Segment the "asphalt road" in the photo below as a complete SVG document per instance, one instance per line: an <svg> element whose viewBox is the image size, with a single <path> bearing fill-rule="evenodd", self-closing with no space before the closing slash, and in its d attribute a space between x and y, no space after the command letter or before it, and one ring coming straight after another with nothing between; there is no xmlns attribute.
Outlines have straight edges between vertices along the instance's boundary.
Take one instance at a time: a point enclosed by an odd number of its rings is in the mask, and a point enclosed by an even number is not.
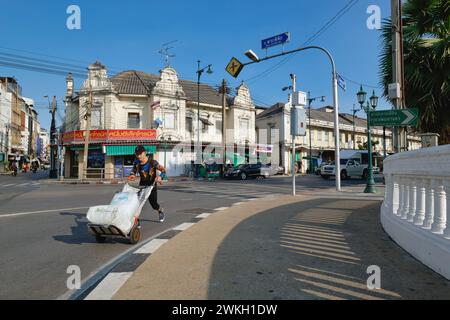
<svg viewBox="0 0 450 320"><path fill-rule="evenodd" d="M121 189L123 185L77 185L46 183L47 172L20 174L16 177L0 175L0 299L56 299L67 294L68 267L74 265L80 267L83 282L107 265L135 247L120 239L110 240L99 245L87 229L86 212L90 206L108 204L115 193ZM280 194L289 194L291 190L291 179L287 177L275 177L265 180L231 181L219 181L211 182L203 181L170 183L159 188L158 193L160 202L168 216L163 224L158 222L156 212L152 210L148 203L144 207L141 216L141 243L184 222L188 222L199 214L212 211L216 208L229 206L242 200ZM334 188L334 180L326 181L317 176L297 177L297 191ZM352 186L363 188L363 181L359 180L343 181L343 187Z"/></svg>

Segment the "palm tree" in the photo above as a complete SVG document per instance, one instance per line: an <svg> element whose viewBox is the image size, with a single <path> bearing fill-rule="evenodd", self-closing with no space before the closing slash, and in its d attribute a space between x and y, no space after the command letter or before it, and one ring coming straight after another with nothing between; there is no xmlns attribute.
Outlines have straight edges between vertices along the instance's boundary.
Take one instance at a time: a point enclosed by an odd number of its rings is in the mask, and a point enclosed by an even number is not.
<svg viewBox="0 0 450 320"><path fill-rule="evenodd" d="M406 106L411 108L415 107L419 108L420 115L419 132L436 132L440 134L440 144L450 144L450 31L450 0L407 0L403 5L404 59L405 92ZM385 89L384 96L387 97L387 85L392 82L392 57L391 53L392 43L392 29L390 19L384 19L381 36L382 44L382 51L380 55L380 81Z"/></svg>

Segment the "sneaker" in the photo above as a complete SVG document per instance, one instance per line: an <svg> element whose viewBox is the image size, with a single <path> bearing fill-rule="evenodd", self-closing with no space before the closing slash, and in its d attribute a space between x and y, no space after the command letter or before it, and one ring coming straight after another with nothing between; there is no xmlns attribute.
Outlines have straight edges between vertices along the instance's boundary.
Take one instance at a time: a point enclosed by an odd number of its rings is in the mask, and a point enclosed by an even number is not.
<svg viewBox="0 0 450 320"><path fill-rule="evenodd" d="M159 212L159 222L164 222L165 218L165 214L161 209Z"/></svg>

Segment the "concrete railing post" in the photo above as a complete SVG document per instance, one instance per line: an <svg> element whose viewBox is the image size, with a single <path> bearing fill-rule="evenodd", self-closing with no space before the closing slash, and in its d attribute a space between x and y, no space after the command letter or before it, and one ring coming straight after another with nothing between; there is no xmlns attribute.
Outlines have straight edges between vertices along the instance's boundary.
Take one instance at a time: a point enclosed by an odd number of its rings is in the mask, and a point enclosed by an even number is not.
<svg viewBox="0 0 450 320"><path fill-rule="evenodd" d="M413 221L415 225L419 225L419 226L423 224L425 217L426 192L426 189L424 184L425 180L421 178L416 181L418 181L417 188L417 203L416 214Z"/></svg>
<svg viewBox="0 0 450 320"><path fill-rule="evenodd" d="M392 190L391 189L392 199L392 212L394 215L398 215L399 205L399 177L396 176L391 174L392 180L391 186Z"/></svg>
<svg viewBox="0 0 450 320"><path fill-rule="evenodd" d="M416 205L417 179L414 179L414 178L409 181L411 181L410 185L409 194L409 210L407 216L407 221L409 222L413 222L416 212Z"/></svg>
<svg viewBox="0 0 450 320"><path fill-rule="evenodd" d="M446 217L446 210L445 193L442 180L435 180L435 191L434 200L435 210L434 221L432 225L431 230L433 233L442 234L445 227Z"/></svg>
<svg viewBox="0 0 450 320"><path fill-rule="evenodd" d="M425 215L425 219L423 224L422 227L426 229L430 229L434 219L434 186L432 182L429 178L427 178L426 183L426 198Z"/></svg>
<svg viewBox="0 0 450 320"><path fill-rule="evenodd" d="M450 239L450 179L448 179L444 181L445 192L446 196L446 228L444 231L444 237Z"/></svg>
<svg viewBox="0 0 450 320"><path fill-rule="evenodd" d="M404 180L403 199L403 207L401 213L401 218L403 219L407 219L407 217L409 210L409 195L410 185L411 183L409 177L405 177Z"/></svg>
<svg viewBox="0 0 450 320"><path fill-rule="evenodd" d="M404 190L405 192L404 178L402 177L397 178L399 179L399 205L396 215L397 213L397 216L401 217L404 206Z"/></svg>

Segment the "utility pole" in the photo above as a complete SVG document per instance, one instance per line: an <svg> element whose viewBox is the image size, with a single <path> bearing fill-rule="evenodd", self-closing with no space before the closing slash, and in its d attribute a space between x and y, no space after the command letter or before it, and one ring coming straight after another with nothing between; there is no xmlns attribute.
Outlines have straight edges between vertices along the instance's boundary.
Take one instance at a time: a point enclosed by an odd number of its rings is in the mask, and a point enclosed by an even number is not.
<svg viewBox="0 0 450 320"><path fill-rule="evenodd" d="M292 184L292 190L294 197L296 194L295 171L296 150L295 141L296 136L294 134L294 125L296 120L297 120L295 116L296 112L295 111L296 106L294 104L294 95L296 91L296 76L295 74L291 74L292 84L291 106L291 126L292 148L292 158L291 162Z"/></svg>
<svg viewBox="0 0 450 320"><path fill-rule="evenodd" d="M309 126L308 124L309 130L309 165L311 175L314 171L313 169L312 150L312 136L311 117L311 107L312 102L310 98L310 92L308 92L308 99L309 113L308 118Z"/></svg>
<svg viewBox="0 0 450 320"><path fill-rule="evenodd" d="M51 152L50 161L50 170L49 177L52 178L57 178L57 170L56 166L57 156L56 142L55 139L56 133L56 129L55 116L57 108L56 96L53 96L52 105L50 112L52 115L51 127L50 132L50 138Z"/></svg>
<svg viewBox="0 0 450 320"><path fill-rule="evenodd" d="M9 147L9 137L10 127L11 125L7 123L6 126L6 145L5 154L7 158L9 151L10 148Z"/></svg>
<svg viewBox="0 0 450 320"><path fill-rule="evenodd" d="M225 79L223 79L221 88L222 98L222 143L223 151L222 162L223 160L222 169L222 177L225 173L226 157L226 115L227 95L228 92L227 83Z"/></svg>
<svg viewBox="0 0 450 320"><path fill-rule="evenodd" d="M391 0L391 9L392 31L392 76L393 83L399 83L400 87L400 97L394 99L394 103L395 109L401 109L405 108L405 97L403 59L403 44L402 40L403 36L401 11L402 13L401 4L401 0ZM406 132L404 127L393 127L393 144L395 152L399 152L406 151Z"/></svg>
<svg viewBox="0 0 450 320"><path fill-rule="evenodd" d="M64 179L64 172L63 168L64 158L63 150L64 150L62 138L62 128L60 128L59 133L58 140L58 144L59 164L59 181L63 181Z"/></svg>
<svg viewBox="0 0 450 320"><path fill-rule="evenodd" d="M88 97L87 110L84 119L86 120L85 141L84 145L83 164L83 170L81 174L82 180L85 180L87 177L87 170L88 152L90 133L91 121L90 116L91 118L92 100L92 84L90 78L89 81L89 90Z"/></svg>
<svg viewBox="0 0 450 320"><path fill-rule="evenodd" d="M357 111L355 108L355 104L353 104L353 111L352 109L353 117L353 140L352 138L353 146L353 150L357 149L356 148L356 136L355 138L356 133L355 116L355 115Z"/></svg>

